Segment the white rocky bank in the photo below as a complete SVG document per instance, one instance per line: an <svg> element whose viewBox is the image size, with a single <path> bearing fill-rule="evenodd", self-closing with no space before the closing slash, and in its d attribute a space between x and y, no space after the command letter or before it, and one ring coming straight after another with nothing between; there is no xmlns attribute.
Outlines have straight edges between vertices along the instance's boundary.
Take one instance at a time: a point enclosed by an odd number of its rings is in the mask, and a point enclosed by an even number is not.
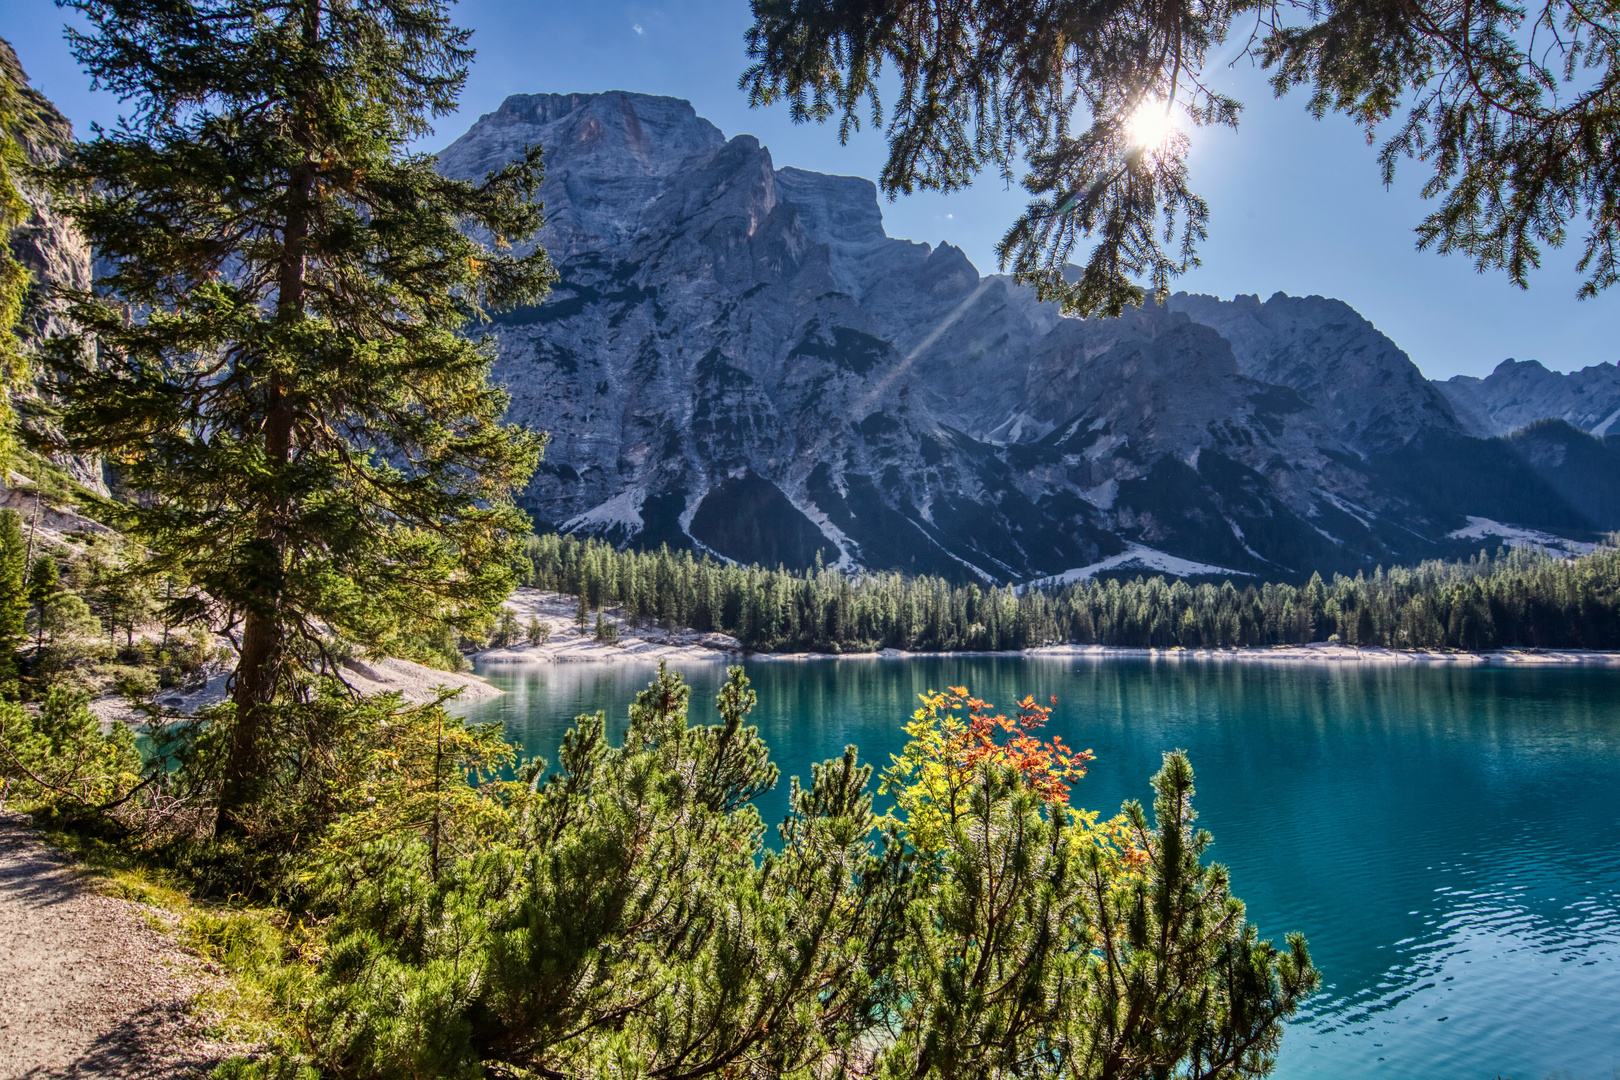
<svg viewBox="0 0 1620 1080"><path fill-rule="evenodd" d="M482 651L471 656L475 662L506 664L680 660L723 660L737 656L743 650L740 641L728 635L687 630L665 631L654 626L634 628L612 607L602 614L617 627L618 641L610 643L596 640L595 613L590 613L584 626L576 625L577 599L557 593L525 588L517 590L504 605L517 616L519 638L526 634L531 617L551 627L545 644L528 644L525 638L509 646Z"/></svg>

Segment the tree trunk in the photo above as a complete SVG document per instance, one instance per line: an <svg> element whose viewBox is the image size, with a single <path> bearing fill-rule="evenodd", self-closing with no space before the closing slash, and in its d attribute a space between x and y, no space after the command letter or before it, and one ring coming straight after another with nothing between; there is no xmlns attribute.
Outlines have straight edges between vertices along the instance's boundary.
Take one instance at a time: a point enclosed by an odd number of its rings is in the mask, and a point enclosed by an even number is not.
<svg viewBox="0 0 1620 1080"><path fill-rule="evenodd" d="M268 712L274 698L279 679L280 657L284 634L280 621L273 609L249 611L246 616L239 660L232 690L235 720L219 802L216 832L222 835L239 835L245 831L244 812L257 801L261 793L266 771L261 756L261 745Z"/></svg>
<svg viewBox="0 0 1620 1080"><path fill-rule="evenodd" d="M238 836L245 831L244 813L260 796L268 770L261 751L266 721L280 683L285 635L281 607L287 536L292 508L284 485L273 481L267 490L274 493L261 507L257 532L259 592L245 614L240 655L232 686L235 722L219 800L216 833ZM305 246L309 225L309 202L314 180L313 168L307 161L289 177L288 217L284 228L276 316L279 323L292 324L302 320L305 285ZM266 460L272 474L284 474L292 454L296 410L283 377L274 376L268 388L266 413L262 428ZM313 16L305 21L305 41L313 48L316 26Z"/></svg>

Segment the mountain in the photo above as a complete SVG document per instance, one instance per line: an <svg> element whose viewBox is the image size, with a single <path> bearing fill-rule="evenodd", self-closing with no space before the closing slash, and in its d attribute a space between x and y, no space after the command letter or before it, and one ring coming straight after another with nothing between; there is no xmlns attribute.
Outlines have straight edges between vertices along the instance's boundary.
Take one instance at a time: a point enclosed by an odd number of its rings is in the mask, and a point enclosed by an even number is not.
<svg viewBox="0 0 1620 1080"><path fill-rule="evenodd" d="M1581 430L1560 418L1548 418L1535 421L1501 440L1546 482L1548 486L1573 506L1579 506L1591 520L1607 523L1620 521L1620 499L1613 478L1620 473L1620 435L1597 436Z"/></svg>
<svg viewBox="0 0 1620 1080"><path fill-rule="evenodd" d="M78 288L88 287L91 277L91 255L89 246L63 215L54 210L47 195L24 176L16 178L27 210L10 235L11 254L32 274L36 285L25 302L22 331L25 338L32 339L63 330L59 317L45 298L40 284L63 284ZM23 154L33 164L53 162L73 140L72 125L48 99L28 85L27 76L10 44L0 38L0 68L19 90L18 125L14 133Z"/></svg>
<svg viewBox="0 0 1620 1080"><path fill-rule="evenodd" d="M1242 374L1260 381L1286 385L1317 407L1338 437L1362 454L1388 453L1404 447L1418 431L1456 431L1456 417L1448 397L1422 376L1408 356L1345 303L1320 297L1292 298L1280 293L1262 305L1257 297L1240 295L1227 303L1213 297L1181 295L1171 298L1170 309L1187 313L1194 321L1215 329L1231 346Z"/></svg>
<svg viewBox="0 0 1620 1080"><path fill-rule="evenodd" d="M512 96L442 153L446 174L476 179L536 141L547 149L545 244L562 278L545 302L495 318L496 377L512 391L512 417L553 434L546 461L521 500L539 526L606 537L623 544L699 549L743 562L926 572L999 583L1105 571L1289 578L1467 552L1492 535L1585 537L1620 525L1620 484L1610 441L1578 431L1615 422L1603 404L1612 366L1560 377L1533 365L1505 365L1488 379L1430 384L1398 347L1346 304L1321 297L1178 296L1113 320L1067 318L1003 275L982 275L959 249L888 238L871 181L778 167L753 137L726 137L680 99L614 93ZM26 190L31 214L12 237L13 250L43 283L87 284L92 253L41 191ZM22 146L33 161L50 160L72 137L70 124L39 93L26 91ZM1563 401L1571 422L1486 438L1517 426L1491 395L1512 384L1526 416ZM62 329L44 287L30 298L23 331L31 339ZM34 426L50 423L45 402L24 394L18 408ZM84 483L100 486L99 462L63 461ZM22 80L14 55L0 42L0 60Z"/></svg>
<svg viewBox="0 0 1620 1080"><path fill-rule="evenodd" d="M57 303L48 296L51 287L87 288L92 280L92 253L89 245L68 219L53 207L48 193L24 176L15 177L26 210L8 238L11 254L31 273L33 284L24 301L18 332L25 346L69 330ZM25 158L34 165L54 162L73 141L72 124L45 96L28 85L27 76L10 44L0 37L0 67L18 89L17 125L13 133ZM47 388L31 387L14 394L14 405L25 432L44 433L53 423ZM53 463L66 469L79 482L96 491L105 492L100 462L91 459L52 455Z"/></svg>
<svg viewBox="0 0 1620 1080"><path fill-rule="evenodd" d="M1606 499L1556 488L1508 442L1479 438L1444 387L1429 383L1395 344L1346 304L1321 297L1219 298L1183 295L1112 319L1068 319L1005 276L982 275L959 249L888 238L872 182L778 167L753 136L727 138L681 99L615 93L513 95L440 154L440 169L452 176L477 179L535 141L547 149L545 244L562 278L545 302L495 318L496 376L512 393L511 417L552 433L544 465L521 501L541 526L637 545L697 548L743 562L930 572L996 582L1028 580L1095 566L1196 565L1200 572L1283 578L1461 553L1479 543L1448 536L1477 519L1582 536L1620 523Z"/></svg>
<svg viewBox="0 0 1620 1080"><path fill-rule="evenodd" d="M1460 421L1471 434L1488 437L1510 433L1542 419L1555 418L1600 437L1620 431L1620 368L1608 362L1566 374L1550 371L1535 361L1520 362L1509 358L1483 379L1461 375L1433 385L1450 401Z"/></svg>

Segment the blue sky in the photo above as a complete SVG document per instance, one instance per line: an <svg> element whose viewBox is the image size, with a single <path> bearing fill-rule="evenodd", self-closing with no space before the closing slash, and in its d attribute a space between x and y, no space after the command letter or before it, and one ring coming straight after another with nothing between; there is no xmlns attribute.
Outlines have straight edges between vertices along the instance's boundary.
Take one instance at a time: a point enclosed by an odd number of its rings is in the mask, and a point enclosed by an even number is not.
<svg viewBox="0 0 1620 1080"><path fill-rule="evenodd" d="M1339 117L1318 122L1306 115L1300 94L1277 101L1248 62L1213 75L1247 105L1241 129L1195 132L1191 164L1194 186L1212 205L1211 237L1202 248L1203 266L1178 281L1177 288L1229 297L1237 293L1321 295L1343 298L1397 342L1429 376L1485 375L1504 358L1535 359L1558 371L1620 360L1620 290L1579 302L1574 250L1551 252L1526 293L1498 274L1476 275L1467 259L1416 252L1412 228L1424 214L1420 172L1410 167L1388 191L1380 184L1374 152L1353 125ZM444 120L429 147L437 150L511 93L629 90L685 97L728 135L754 133L772 152L776 165L875 177L885 150L879 134L864 130L842 147L831 127L793 125L782 107L751 111L736 82L746 63L743 34L750 21L747 0L560 3L466 0L455 9L458 22L474 29L478 54L459 116ZM984 273L994 270L993 246L1023 206L1022 192L990 174L966 193L910 196L882 206L889 235L962 247ZM117 101L91 92L60 37L66 14L49 0L6 0L0 7L0 35L12 42L34 82L80 127L117 116Z"/></svg>

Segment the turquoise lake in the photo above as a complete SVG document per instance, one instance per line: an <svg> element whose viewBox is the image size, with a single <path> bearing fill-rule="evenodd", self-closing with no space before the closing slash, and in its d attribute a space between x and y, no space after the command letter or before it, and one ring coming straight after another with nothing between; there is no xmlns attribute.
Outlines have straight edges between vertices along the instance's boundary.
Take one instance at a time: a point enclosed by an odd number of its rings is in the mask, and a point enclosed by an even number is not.
<svg viewBox="0 0 1620 1080"><path fill-rule="evenodd" d="M1234 888L1265 937L1303 930L1324 976L1325 989L1289 1027L1276 1075L1287 1080L1620 1078L1620 671L1486 669L1120 659L968 657L747 663L760 702L753 715L785 778L759 805L772 825L785 813L786 779L853 742L880 769L902 742L901 725L923 690L959 684L1001 706L1027 693L1059 698L1048 731L1098 756L1071 798L1075 804L1112 813L1126 797L1150 801L1148 781L1165 749L1186 749L1196 770L1201 824L1215 835L1212 857L1231 868ZM551 758L574 715L605 709L615 738L624 730L626 706L653 671L642 665L556 665L481 670L509 694L461 710L478 721L500 720L527 751ZM698 661L681 667L694 688L695 719L711 723L723 666Z"/></svg>

